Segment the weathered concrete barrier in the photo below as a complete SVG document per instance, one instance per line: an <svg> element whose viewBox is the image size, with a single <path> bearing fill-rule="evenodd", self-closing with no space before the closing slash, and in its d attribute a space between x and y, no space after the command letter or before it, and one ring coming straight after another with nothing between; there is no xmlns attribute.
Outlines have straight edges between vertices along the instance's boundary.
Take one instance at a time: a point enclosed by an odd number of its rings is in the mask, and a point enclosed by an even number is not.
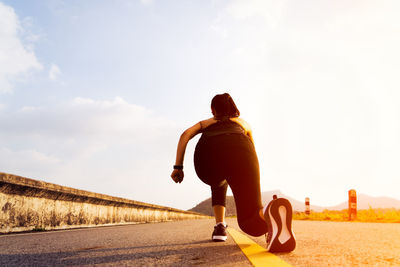
<svg viewBox="0 0 400 267"><path fill-rule="evenodd" d="M206 218L209 217L202 214L125 199L76 189L4 173L0 173L0 233L14 232L31 230L56 229L61 229L107 225L149 222L156 222L176 220Z"/></svg>

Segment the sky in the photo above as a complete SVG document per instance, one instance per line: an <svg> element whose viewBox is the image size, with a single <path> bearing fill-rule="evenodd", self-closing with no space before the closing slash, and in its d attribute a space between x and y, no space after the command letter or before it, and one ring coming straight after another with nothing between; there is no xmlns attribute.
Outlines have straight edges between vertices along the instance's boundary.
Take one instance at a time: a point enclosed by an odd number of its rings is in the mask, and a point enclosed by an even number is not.
<svg viewBox="0 0 400 267"><path fill-rule="evenodd" d="M332 206L346 200L349 188L373 196L386 196L400 199L400 137L400 16L400 1L339 1L206 0L202 1L138 0L70 0L17 1L0 0L0 171L84 190L182 209L189 209L210 196L210 189L197 178L193 165L193 152L199 136L190 141L186 152L184 182L176 185L170 178L180 133L199 121L211 117L210 102L215 94L227 92L233 97L244 119L252 126L260 166L262 191L278 190L301 201L308 196L314 205Z"/></svg>

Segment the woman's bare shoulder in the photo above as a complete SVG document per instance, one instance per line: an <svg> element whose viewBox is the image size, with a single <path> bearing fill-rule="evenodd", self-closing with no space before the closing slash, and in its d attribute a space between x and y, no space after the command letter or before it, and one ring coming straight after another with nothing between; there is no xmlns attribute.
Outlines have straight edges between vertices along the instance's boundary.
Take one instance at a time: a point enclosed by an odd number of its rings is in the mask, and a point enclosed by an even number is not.
<svg viewBox="0 0 400 267"><path fill-rule="evenodd" d="M212 118L211 118L204 120L200 121L201 127L203 129L217 122L213 116Z"/></svg>
<svg viewBox="0 0 400 267"><path fill-rule="evenodd" d="M233 117L235 118L231 118L231 120L237 123L243 127L246 131L251 131L251 128L249 124L243 119L238 117Z"/></svg>

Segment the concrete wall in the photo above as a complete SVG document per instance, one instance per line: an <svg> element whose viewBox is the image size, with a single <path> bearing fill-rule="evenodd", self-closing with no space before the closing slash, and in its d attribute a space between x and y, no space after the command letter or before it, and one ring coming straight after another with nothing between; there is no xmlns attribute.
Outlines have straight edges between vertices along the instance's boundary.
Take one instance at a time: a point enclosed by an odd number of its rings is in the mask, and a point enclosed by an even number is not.
<svg viewBox="0 0 400 267"><path fill-rule="evenodd" d="M206 218L208 217L201 214L125 199L71 188L17 176L0 172L0 233L4 233L31 230L35 229L38 230L62 229L103 225L152 222L156 222L176 220Z"/></svg>

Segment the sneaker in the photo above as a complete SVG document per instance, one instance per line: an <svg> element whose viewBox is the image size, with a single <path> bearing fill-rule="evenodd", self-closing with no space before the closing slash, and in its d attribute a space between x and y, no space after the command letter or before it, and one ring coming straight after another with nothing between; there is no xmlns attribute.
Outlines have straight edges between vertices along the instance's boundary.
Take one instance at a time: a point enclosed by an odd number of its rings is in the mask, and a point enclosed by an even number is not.
<svg viewBox="0 0 400 267"><path fill-rule="evenodd" d="M273 229L270 220L268 220L266 216L267 216L268 210L270 209L271 205L274 201L276 198L274 194L274 197L272 201L271 200L265 209L264 207L264 216L266 223L267 221L267 226L268 232L265 234L267 245L270 243L272 236Z"/></svg>
<svg viewBox="0 0 400 267"><path fill-rule="evenodd" d="M296 245L296 241L292 229L292 207L290 203L287 199L283 198L278 198L271 201L265 210L264 217L267 223L268 229L268 233L266 238L267 244L267 250L271 252L289 252L294 250Z"/></svg>
<svg viewBox="0 0 400 267"><path fill-rule="evenodd" d="M218 223L218 224L214 226L214 230L212 234L212 240L216 242L222 242L227 240L227 235L226 231L227 225L225 225L222 223Z"/></svg>

